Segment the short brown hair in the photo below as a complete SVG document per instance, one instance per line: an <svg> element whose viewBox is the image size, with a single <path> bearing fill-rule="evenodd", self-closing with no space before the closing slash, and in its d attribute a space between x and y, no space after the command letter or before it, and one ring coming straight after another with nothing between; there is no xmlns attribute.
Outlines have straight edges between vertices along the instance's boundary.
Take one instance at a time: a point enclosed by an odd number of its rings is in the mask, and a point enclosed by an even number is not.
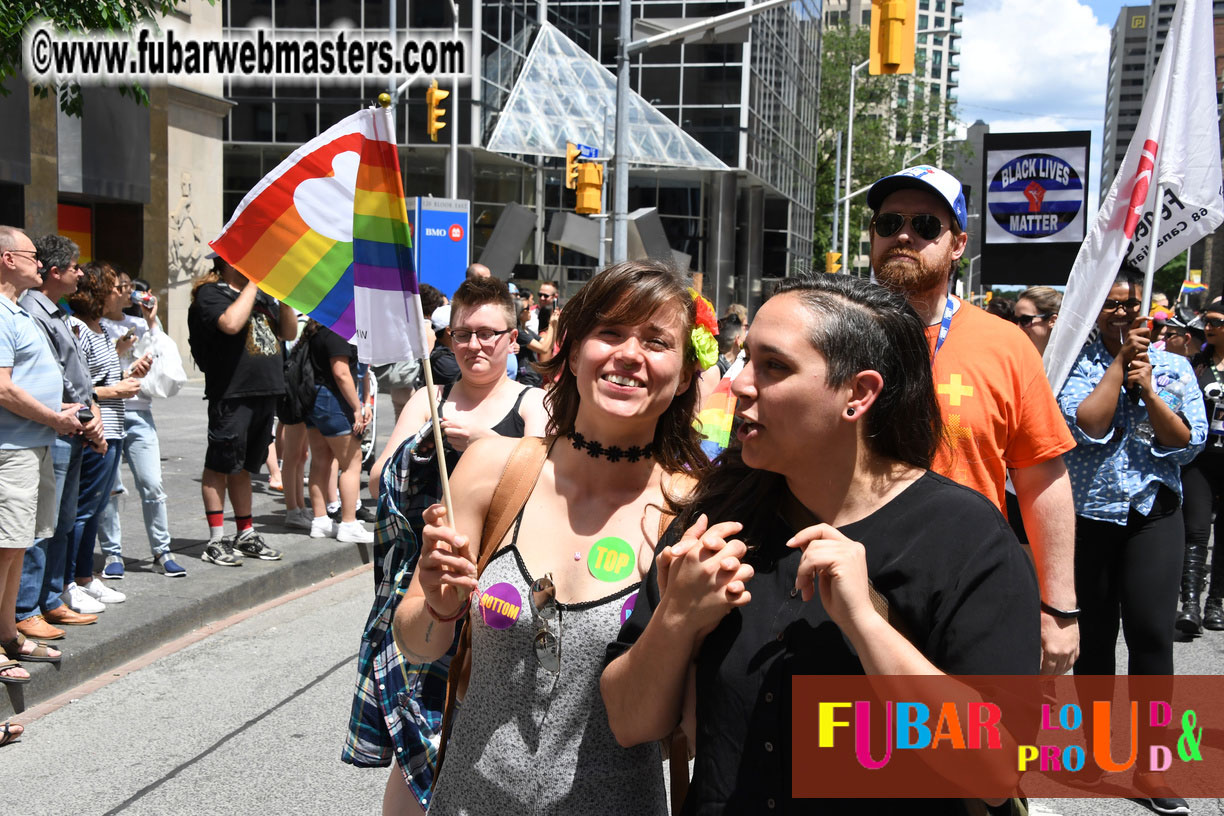
<svg viewBox="0 0 1224 816"><path fill-rule="evenodd" d="M602 324L634 325L644 322L661 309L677 308L683 316L682 336L685 344L685 363L693 380L688 389L674 398L657 422L653 441L654 457L669 472L687 470L697 473L709 464L700 447L701 436L694 427L699 389L695 380L699 373L689 339L696 317L696 305L683 280L671 266L651 259L626 262L609 267L593 277L568 302L561 314L558 329L560 340L559 351L548 361L537 365L546 382L555 382L545 395L545 404L550 420L549 432L565 436L573 431L580 401L577 380L567 363L576 346Z"/></svg>
<svg viewBox="0 0 1224 816"><path fill-rule="evenodd" d="M81 266L82 276L78 282L77 291L68 297L68 304L74 312L83 319L98 319L105 310L107 301L118 282L118 274L110 264L102 261L94 261Z"/></svg>
<svg viewBox="0 0 1224 816"><path fill-rule="evenodd" d="M489 304L500 306L507 319L507 328L512 329L517 327L518 323L517 317L518 309L506 283L498 278L486 277L472 277L464 280L455 293L451 304L452 324L456 323L454 317L460 311L467 312Z"/></svg>

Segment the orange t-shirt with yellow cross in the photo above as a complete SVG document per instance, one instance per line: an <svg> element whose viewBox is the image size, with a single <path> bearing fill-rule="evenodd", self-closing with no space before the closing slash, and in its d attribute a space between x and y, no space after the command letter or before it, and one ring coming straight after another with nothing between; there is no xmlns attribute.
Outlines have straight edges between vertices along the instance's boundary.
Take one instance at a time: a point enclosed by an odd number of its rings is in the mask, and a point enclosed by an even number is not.
<svg viewBox="0 0 1224 816"><path fill-rule="evenodd" d="M931 470L985 494L1005 515L1005 471L1043 463L1075 447L1075 442L1052 393L1036 348L1018 327L962 300L952 319L948 335L933 361L934 381L944 423L944 443L939 446ZM927 338L933 354L940 326L927 326Z"/></svg>

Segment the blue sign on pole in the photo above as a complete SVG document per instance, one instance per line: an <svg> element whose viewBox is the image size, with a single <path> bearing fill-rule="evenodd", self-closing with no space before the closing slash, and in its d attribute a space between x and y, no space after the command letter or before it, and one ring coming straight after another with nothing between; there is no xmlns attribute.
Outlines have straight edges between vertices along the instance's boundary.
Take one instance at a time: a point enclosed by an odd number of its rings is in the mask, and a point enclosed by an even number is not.
<svg viewBox="0 0 1224 816"><path fill-rule="evenodd" d="M409 212L412 231L414 258L419 281L433 285L449 298L464 280L470 257L470 201L422 197L414 197Z"/></svg>
<svg viewBox="0 0 1224 816"><path fill-rule="evenodd" d="M598 158L599 154L598 148L576 143L575 145L580 151L579 156L584 159L590 160Z"/></svg>

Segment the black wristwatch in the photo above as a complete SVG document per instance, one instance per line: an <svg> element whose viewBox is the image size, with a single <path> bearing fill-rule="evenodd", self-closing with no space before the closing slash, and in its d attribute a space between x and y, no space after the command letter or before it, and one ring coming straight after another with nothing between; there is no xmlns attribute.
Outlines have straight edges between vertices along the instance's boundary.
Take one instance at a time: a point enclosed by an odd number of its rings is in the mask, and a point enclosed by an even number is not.
<svg viewBox="0 0 1224 816"><path fill-rule="evenodd" d="M1058 609L1041 600L1040 605L1041 610L1057 618L1073 620L1079 618L1081 611L1079 607L1069 610Z"/></svg>

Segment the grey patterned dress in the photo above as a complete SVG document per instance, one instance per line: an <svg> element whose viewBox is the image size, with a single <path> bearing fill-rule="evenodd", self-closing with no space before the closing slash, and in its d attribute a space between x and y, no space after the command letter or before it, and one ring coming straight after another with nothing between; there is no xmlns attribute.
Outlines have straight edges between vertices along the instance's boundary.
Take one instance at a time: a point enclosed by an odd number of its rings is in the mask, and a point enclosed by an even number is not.
<svg viewBox="0 0 1224 816"><path fill-rule="evenodd" d="M547 623L550 631L561 638L561 672L555 675L538 665L532 641L541 624L531 600L530 577L514 543L495 554L484 571L472 603L472 671L464 703L457 712L443 766L429 808L430 816L549 814L667 814L667 807L658 742L622 749L612 735L598 686L607 642L616 639L626 607L641 585L635 584L601 600L560 606L558 616Z"/></svg>

